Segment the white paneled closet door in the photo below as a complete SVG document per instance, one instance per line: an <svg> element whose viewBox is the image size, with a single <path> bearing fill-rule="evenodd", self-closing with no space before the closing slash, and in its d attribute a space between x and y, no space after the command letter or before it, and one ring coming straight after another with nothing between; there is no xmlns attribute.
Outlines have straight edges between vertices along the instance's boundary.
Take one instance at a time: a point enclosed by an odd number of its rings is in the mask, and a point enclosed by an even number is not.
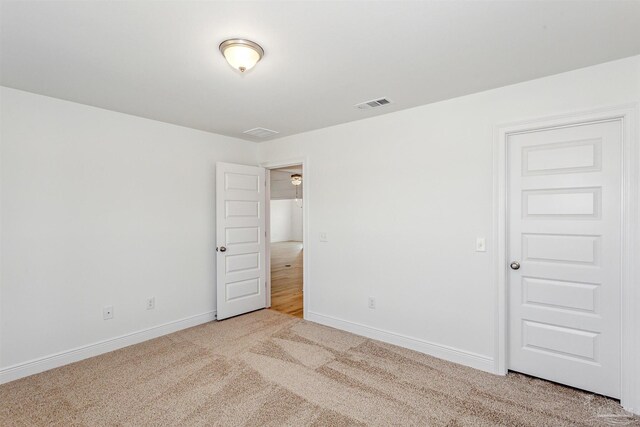
<svg viewBox="0 0 640 427"><path fill-rule="evenodd" d="M509 308L509 369L616 398L620 396L620 359L621 225L621 170L622 125L620 121L614 120L510 135L508 142L509 269L508 278Z"/></svg>

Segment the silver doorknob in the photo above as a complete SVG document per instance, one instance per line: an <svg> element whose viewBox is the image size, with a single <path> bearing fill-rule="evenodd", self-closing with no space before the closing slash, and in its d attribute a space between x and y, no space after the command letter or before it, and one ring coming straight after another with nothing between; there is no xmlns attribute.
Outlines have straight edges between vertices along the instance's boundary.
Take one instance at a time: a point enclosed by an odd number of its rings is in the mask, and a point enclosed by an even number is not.
<svg viewBox="0 0 640 427"><path fill-rule="evenodd" d="M516 261L513 261L510 265L511 269L516 270L518 270L520 268L520 264Z"/></svg>
<svg viewBox="0 0 640 427"><path fill-rule="evenodd" d="M223 246L222 246L218 248L216 248L216 251L225 252L226 252L227 248Z"/></svg>

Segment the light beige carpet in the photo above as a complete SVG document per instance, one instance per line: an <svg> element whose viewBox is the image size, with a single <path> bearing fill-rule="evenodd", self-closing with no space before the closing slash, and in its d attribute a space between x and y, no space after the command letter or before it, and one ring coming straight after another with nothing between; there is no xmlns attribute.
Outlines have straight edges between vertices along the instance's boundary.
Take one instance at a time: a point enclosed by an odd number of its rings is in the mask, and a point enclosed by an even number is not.
<svg viewBox="0 0 640 427"><path fill-rule="evenodd" d="M517 374L500 377L450 363L408 350L367 339L268 310L264 310L220 322L213 322L0 386L0 426L132 425L226 425L230 426L293 425L386 425L455 426L472 425L491 426L640 425L640 419L624 412L616 401Z"/></svg>

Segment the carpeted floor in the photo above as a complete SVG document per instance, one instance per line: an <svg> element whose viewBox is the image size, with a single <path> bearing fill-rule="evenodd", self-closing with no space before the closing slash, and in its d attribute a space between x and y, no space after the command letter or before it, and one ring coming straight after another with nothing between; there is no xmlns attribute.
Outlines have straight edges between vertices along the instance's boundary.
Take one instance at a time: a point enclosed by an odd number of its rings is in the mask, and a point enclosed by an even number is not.
<svg viewBox="0 0 640 427"><path fill-rule="evenodd" d="M640 425L640 418L625 413L616 401L518 374L498 377L401 348L371 340L268 310L263 310L235 318L203 325L0 386L0 426L89 425L223 425L227 426L296 425L386 425L455 426L471 425L492 426L551 426Z"/></svg>

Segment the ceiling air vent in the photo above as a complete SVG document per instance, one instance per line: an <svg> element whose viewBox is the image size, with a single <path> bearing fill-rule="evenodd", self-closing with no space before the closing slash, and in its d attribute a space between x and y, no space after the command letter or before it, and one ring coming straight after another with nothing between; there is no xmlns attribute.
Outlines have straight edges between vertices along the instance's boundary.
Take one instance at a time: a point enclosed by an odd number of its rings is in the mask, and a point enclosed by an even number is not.
<svg viewBox="0 0 640 427"><path fill-rule="evenodd" d="M244 134L258 138L265 138L278 134L279 132L265 128L257 127L243 132Z"/></svg>
<svg viewBox="0 0 640 427"><path fill-rule="evenodd" d="M391 103L391 101L385 98L379 98L381 99L377 99L363 102L355 105L356 108L364 110L372 108L374 108L386 105Z"/></svg>

